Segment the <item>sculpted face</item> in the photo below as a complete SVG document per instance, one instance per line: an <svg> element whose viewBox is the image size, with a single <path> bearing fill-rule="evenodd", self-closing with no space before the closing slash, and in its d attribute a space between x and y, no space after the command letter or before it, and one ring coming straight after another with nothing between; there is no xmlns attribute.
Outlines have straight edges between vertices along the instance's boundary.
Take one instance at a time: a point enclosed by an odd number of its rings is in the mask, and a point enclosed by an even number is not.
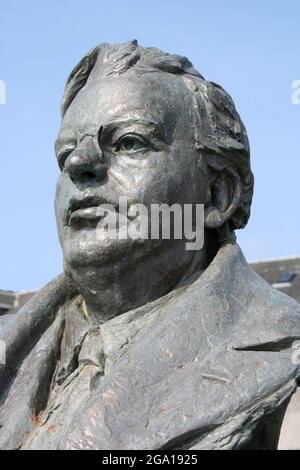
<svg viewBox="0 0 300 470"><path fill-rule="evenodd" d="M58 181L55 206L59 235L66 263L71 268L93 265L105 265L126 258L129 265L157 250L159 254L169 249L171 243L184 256L192 255L184 252L184 240L118 240L100 241L95 235L99 218L96 213L99 204L108 203L117 207L120 195L128 198L128 205L142 203L148 207L152 204L195 203L205 203L207 196L207 188L204 165L195 149L193 134L194 117L191 93L180 79L170 74L159 73L136 74L130 71L121 76L90 81L77 95L65 114L56 144L57 158L62 171Z"/></svg>

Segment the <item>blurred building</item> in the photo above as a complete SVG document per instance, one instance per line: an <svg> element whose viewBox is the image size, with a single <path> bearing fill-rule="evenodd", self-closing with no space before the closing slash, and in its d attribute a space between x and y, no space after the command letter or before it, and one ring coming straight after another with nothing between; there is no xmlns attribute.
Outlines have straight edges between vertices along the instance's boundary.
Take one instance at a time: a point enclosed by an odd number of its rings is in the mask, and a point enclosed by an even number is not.
<svg viewBox="0 0 300 470"><path fill-rule="evenodd" d="M281 258L266 260L262 260L257 262L251 263L252 268L263 278L275 288L284 293L292 297L300 303L300 257L293 257ZM289 405L283 422L279 443L279 449L300 450L300 386L298 392L293 396Z"/></svg>
<svg viewBox="0 0 300 470"><path fill-rule="evenodd" d="M251 263L252 268L264 279L275 288L292 297L298 302L300 303L300 257L294 257L280 258L267 260L263 260Z"/></svg>
<svg viewBox="0 0 300 470"><path fill-rule="evenodd" d="M2 290L0 288L0 315L13 314L17 312L34 294L37 290L33 290L22 292L17 292Z"/></svg>

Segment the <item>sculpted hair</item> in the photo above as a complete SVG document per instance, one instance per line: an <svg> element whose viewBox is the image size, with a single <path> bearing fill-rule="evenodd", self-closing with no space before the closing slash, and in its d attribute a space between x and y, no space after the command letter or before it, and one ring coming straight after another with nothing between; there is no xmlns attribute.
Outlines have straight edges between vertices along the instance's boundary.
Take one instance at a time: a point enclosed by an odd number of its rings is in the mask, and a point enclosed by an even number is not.
<svg viewBox="0 0 300 470"><path fill-rule="evenodd" d="M194 98L194 108L196 124L195 129L195 147L206 156L206 161L211 170L218 173L230 170L236 174L240 180L242 188L239 207L234 212L224 228L230 232L245 226L249 218L253 191L254 180L250 166L250 153L249 144L245 127L239 115L229 94L220 86L207 80L197 71L186 57L166 53L156 48L146 48L139 46L136 40L121 44L101 44L88 53L73 70L67 80L61 106L61 112L63 116L79 91L95 76L105 77L124 74L130 69L134 69L137 73L162 72L174 74L182 80L192 93Z"/></svg>

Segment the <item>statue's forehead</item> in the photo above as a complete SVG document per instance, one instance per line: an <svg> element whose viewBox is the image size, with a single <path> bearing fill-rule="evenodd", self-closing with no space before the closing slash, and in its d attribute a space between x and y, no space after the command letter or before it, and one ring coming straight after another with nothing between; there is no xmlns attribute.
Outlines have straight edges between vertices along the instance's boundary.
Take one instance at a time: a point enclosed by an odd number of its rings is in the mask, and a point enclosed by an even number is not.
<svg viewBox="0 0 300 470"><path fill-rule="evenodd" d="M105 126L118 121L134 120L144 122L148 121L154 123L168 134L172 133L178 125L183 126L185 121L189 121L188 116L184 115L184 108L190 109L188 93L182 81L168 74L158 73L141 74L129 73L116 77L89 80L86 85L77 95L67 111L62 124L62 131L71 132L75 131L92 133L100 126Z"/></svg>

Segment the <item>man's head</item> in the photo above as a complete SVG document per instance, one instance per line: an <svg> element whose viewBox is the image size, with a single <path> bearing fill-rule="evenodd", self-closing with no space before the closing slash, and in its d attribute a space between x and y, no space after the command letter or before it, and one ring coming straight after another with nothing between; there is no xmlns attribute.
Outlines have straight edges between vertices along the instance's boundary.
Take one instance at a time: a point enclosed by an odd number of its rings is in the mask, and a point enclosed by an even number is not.
<svg viewBox="0 0 300 470"><path fill-rule="evenodd" d="M62 124L56 144L56 153L62 172L57 185L56 208L58 227L66 264L69 269L77 267L118 262L125 257L129 265L151 254L161 255L172 250L172 244L183 268L190 263L192 254L184 252L184 242L179 240L143 241L122 240L100 241L94 236L98 220L94 210L100 203L109 203L117 208L119 196L127 196L128 205L141 203L148 207L154 203L205 204L205 225L210 234L215 233L221 241L230 236L234 229L244 227L249 216L253 185L253 180L249 160L249 147L245 129L230 97L221 87L205 80L185 57L167 54L157 49L140 47L135 41L120 45L102 44L86 55L73 71L68 79L62 103Z"/></svg>

